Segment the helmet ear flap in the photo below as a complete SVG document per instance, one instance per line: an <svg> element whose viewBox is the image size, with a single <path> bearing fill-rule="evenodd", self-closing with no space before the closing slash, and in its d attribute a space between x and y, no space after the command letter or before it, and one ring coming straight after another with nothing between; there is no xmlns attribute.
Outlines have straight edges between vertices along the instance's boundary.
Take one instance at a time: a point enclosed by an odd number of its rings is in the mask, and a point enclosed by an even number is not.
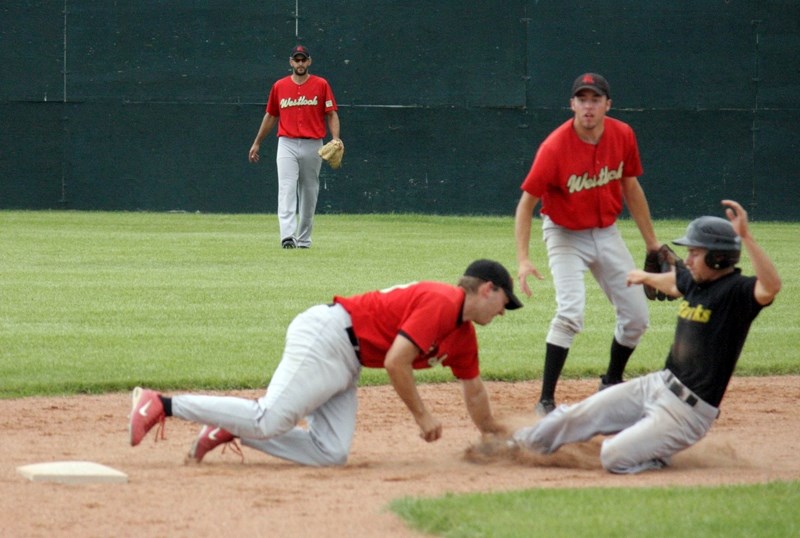
<svg viewBox="0 0 800 538"><path fill-rule="evenodd" d="M718 270L724 269L735 265L739 260L739 252L733 251L714 251L710 250L706 253L705 262L708 267Z"/></svg>

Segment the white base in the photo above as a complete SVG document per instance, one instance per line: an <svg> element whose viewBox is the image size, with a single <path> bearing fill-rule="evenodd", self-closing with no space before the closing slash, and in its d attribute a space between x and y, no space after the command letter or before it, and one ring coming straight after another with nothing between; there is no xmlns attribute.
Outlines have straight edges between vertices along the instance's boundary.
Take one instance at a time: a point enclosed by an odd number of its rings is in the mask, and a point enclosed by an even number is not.
<svg viewBox="0 0 800 538"><path fill-rule="evenodd" d="M36 482L55 482L67 484L106 483L127 483L128 478L125 473L101 464L85 461L62 461L33 464L17 467L18 473L30 480Z"/></svg>

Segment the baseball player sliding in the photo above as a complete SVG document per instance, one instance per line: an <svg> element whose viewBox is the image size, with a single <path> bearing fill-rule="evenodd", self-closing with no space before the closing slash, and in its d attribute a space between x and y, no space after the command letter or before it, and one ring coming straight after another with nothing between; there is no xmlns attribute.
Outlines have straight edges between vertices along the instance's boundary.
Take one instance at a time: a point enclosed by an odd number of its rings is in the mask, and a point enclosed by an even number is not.
<svg viewBox="0 0 800 538"><path fill-rule="evenodd" d="M603 441L600 455L603 468L614 473L635 473L668 465L673 455L693 445L706 435L719 413L719 406L734 370L751 324L763 307L770 305L781 287L781 280L774 265L750 233L746 211L735 201L723 200L728 220L711 216L700 217L689 224L685 235L672 243L688 247L685 266L677 265L673 271L656 274L632 269L626 278L630 286L648 284L672 297L684 297L679 303L675 335L664 369L611 387L571 406L562 405L535 425L516 431L511 442L546 454L555 451L564 444L588 440L598 434L618 434ZM745 277L737 267L742 244L747 251L755 271L755 277Z"/></svg>
<svg viewBox="0 0 800 538"><path fill-rule="evenodd" d="M457 286L435 282L419 282L349 297L335 296L331 304L315 306L297 316L288 327L284 352L265 395L257 400L196 395L167 396L137 387L133 392L129 429L131 446L137 446L152 427L160 424L162 438L165 417L172 416L204 424L189 453L189 459L200 462L211 449L240 437L241 444L284 459L311 466L341 465L346 463L355 429L357 404L356 389L362 367L385 368L394 388L418 424L421 438L430 443L442 437L442 423L428 411L416 388L413 370L443 364L462 382L464 399L470 418L482 433L501 433L506 429L495 420L479 370L477 341L474 324L487 325L497 316L523 305L513 293L513 279L501 264L488 260L478 260L469 265ZM302 418L307 418L307 429L296 426Z"/></svg>

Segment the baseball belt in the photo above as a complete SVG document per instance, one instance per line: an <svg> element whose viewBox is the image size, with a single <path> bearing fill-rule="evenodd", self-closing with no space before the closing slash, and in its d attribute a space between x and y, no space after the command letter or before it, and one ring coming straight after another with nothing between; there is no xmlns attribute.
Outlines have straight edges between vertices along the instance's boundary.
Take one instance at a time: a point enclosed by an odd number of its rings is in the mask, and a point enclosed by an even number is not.
<svg viewBox="0 0 800 538"><path fill-rule="evenodd" d="M675 394L682 401L691 407L695 406L699 400L693 393L692 391L687 388L670 372L666 380L666 384L669 390Z"/></svg>
<svg viewBox="0 0 800 538"><path fill-rule="evenodd" d="M360 362L360 344L351 325L350 327L346 327L346 331L351 344L353 347L357 357Z"/></svg>
<svg viewBox="0 0 800 538"><path fill-rule="evenodd" d="M703 407L702 412L705 414L715 411L718 418L720 412L719 409L712 406L697 396L688 388L669 370L665 383L668 389L682 401L691 407L696 408L699 404Z"/></svg>
<svg viewBox="0 0 800 538"><path fill-rule="evenodd" d="M360 345L357 337L352 326L345 327L345 330L349 340L355 352L357 358L360 363ZM331 308L337 306L337 303L330 303L326 306L331 307Z"/></svg>

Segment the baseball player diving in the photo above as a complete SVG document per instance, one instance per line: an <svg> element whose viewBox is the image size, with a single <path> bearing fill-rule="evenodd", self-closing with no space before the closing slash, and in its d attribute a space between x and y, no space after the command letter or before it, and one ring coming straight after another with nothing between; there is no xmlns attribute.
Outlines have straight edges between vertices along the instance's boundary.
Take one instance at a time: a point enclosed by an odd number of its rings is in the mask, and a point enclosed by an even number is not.
<svg viewBox="0 0 800 538"><path fill-rule="evenodd" d="M673 270L661 274L632 269L627 276L628 286L648 284L673 297L680 297L674 341L667 356L664 369L608 388L574 405L561 405L536 424L516 431L510 444L549 454L565 444L589 440L597 434L617 434L602 441L600 456L603 467L611 473L636 473L669 465L672 455L695 444L706 435L719 413L719 408L752 323L763 307L770 305L781 288L781 280L773 263L751 235L746 212L740 204L731 200L723 200L727 219L710 216L700 217L689 224L684 236L672 242L688 248L685 264L678 263ZM735 265L739 260L742 245L747 250L756 276L744 276Z"/></svg>
<svg viewBox="0 0 800 538"><path fill-rule="evenodd" d="M462 383L464 401L471 420L482 433L498 434L507 431L493 416L487 392L480 376L475 325L488 325L497 315L523 306L513 292L513 280L502 264L489 260L477 260L469 265L457 285L428 281L412 283L349 297L335 296L331 304L317 305L298 315L288 327L283 355L264 396L256 400L198 395L164 396L155 391L138 387L133 392L129 429L131 446L137 446L151 429L160 423L162 438L165 418L171 416L204 424L187 457L199 463L209 451L238 437L242 444L280 458L310 466L343 465L347 460L355 429L357 405L357 385L362 367L385 368L394 388L415 419L421 438L430 443L442 437L442 424L427 408L416 387L412 370L446 365ZM297 425L306 417L307 428Z"/></svg>

